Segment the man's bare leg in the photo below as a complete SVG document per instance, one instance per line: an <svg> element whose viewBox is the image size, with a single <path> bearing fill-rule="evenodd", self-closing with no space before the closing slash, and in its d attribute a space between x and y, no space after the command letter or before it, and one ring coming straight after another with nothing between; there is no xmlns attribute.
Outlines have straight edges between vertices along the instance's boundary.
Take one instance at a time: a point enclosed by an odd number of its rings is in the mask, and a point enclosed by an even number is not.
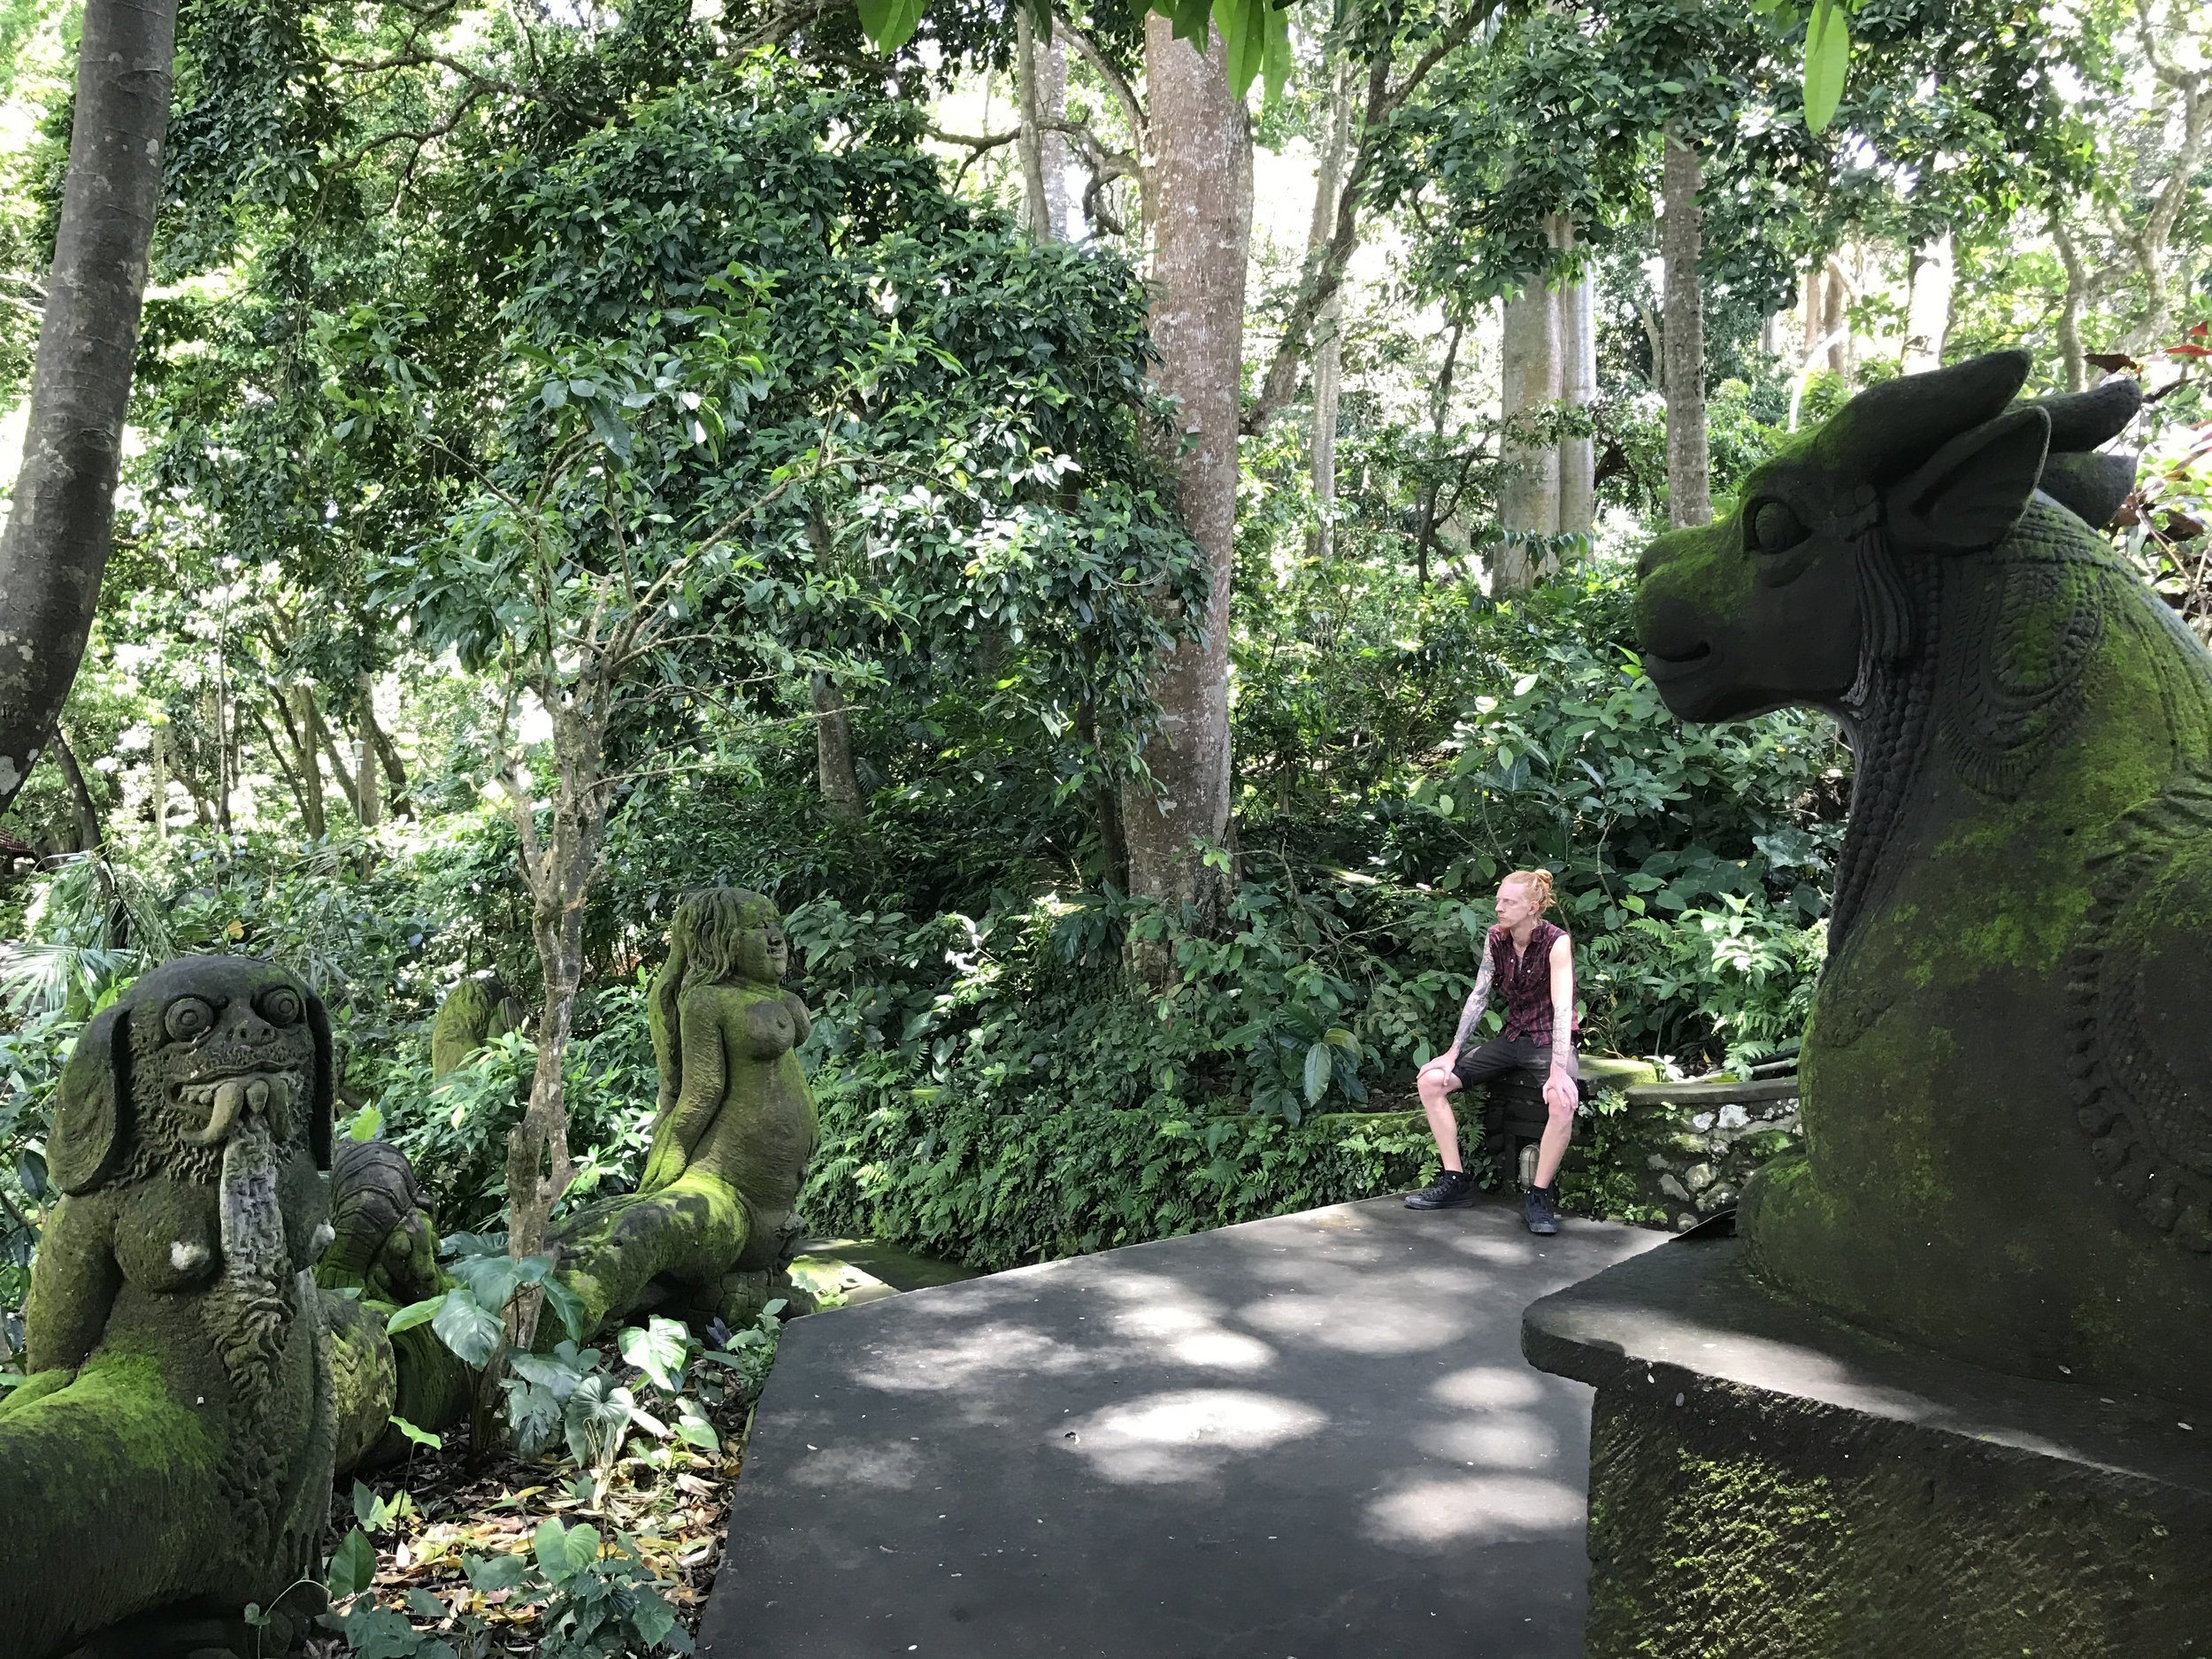
<svg viewBox="0 0 2212 1659"><path fill-rule="evenodd" d="M1417 1089L1445 1171L1463 1173L1456 1118L1449 1097L1462 1087L1455 1074L1433 1064L1423 1069L1417 1078Z"/></svg>
<svg viewBox="0 0 2212 1659"><path fill-rule="evenodd" d="M1546 1127L1540 1142L1534 1185L1548 1191L1551 1189L1571 1141L1575 1110L1571 1106L1563 1111L1553 1105L1548 1108Z"/></svg>

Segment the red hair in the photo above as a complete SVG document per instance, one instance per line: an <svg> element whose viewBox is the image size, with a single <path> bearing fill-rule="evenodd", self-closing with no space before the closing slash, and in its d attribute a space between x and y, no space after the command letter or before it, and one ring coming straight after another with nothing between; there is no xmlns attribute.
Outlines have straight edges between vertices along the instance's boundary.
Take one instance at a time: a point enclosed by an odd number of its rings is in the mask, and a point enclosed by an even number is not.
<svg viewBox="0 0 2212 1659"><path fill-rule="evenodd" d="M1505 877L1502 885L1520 884L1532 890L1539 917L1552 908L1555 902L1553 874L1548 869L1537 868L1514 871Z"/></svg>

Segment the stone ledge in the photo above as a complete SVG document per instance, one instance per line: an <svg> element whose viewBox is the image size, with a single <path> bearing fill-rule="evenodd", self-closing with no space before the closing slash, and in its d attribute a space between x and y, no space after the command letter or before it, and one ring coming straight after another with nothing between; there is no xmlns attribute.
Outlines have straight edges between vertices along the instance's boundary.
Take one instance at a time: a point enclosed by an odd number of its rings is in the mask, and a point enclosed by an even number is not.
<svg viewBox="0 0 2212 1659"><path fill-rule="evenodd" d="M1523 1350L1534 1365L1602 1387L1617 1383L1644 1384L1646 1373L1661 1365L2044 1457L2078 1461L2197 1494L2212 1504L2212 1422L2199 1421L2187 1408L1984 1370L1883 1339L1779 1295L1743 1270L1740 1239L1681 1240L1532 1304L1523 1317Z"/></svg>
<svg viewBox="0 0 2212 1659"><path fill-rule="evenodd" d="M2169 1404L1983 1371L1892 1343L1780 1297L1747 1276L1735 1240L1689 1240L1669 1244L1532 1305L1523 1318L1522 1348L1532 1364L1595 1386L1591 1463L1588 1659L2015 1659L2024 1654L2115 1659L2212 1654L2212 1426Z"/></svg>
<svg viewBox="0 0 2212 1659"><path fill-rule="evenodd" d="M1675 1104L1695 1106L1770 1102L1797 1098L1801 1091L1798 1077L1790 1077L1739 1081L1663 1083L1629 1087L1622 1092L1631 1106Z"/></svg>

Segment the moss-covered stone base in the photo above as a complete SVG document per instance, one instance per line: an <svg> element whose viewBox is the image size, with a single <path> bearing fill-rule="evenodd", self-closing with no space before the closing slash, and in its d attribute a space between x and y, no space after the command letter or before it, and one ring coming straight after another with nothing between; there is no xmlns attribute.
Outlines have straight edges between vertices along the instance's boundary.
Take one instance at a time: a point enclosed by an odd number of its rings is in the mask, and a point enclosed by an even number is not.
<svg viewBox="0 0 2212 1659"><path fill-rule="evenodd" d="M1533 1305L1523 1342L1535 1363L1594 1383L1588 1545L1592 1562L1586 1652L1594 1659L2060 1659L2212 1655L2212 1449L2198 1447L2212 1423L2185 1428L2156 1403L2008 1378L1874 1339L1771 1295L1742 1272L1735 1243L1673 1243Z"/></svg>

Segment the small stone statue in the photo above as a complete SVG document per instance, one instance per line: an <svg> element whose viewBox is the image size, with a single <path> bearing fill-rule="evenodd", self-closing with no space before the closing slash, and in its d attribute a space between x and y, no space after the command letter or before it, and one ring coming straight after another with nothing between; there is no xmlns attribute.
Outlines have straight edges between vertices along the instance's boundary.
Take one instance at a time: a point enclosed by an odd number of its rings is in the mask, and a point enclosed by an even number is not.
<svg viewBox="0 0 2212 1659"><path fill-rule="evenodd" d="M2098 451L2127 426L2141 399L2130 381L2038 403L2015 403L2029 359L2010 350L1874 387L1747 478L1736 512L1660 537L1643 557L1636 625L1647 671L1678 716L1718 721L1795 703L1833 711L1851 735L1855 778L1822 979L1801 1065L1807 1151L1770 1164L1746 1188L1739 1217L1747 1261L1773 1285L1872 1329L2013 1372L2212 1406L2212 658L2098 535L2131 488L2133 458Z"/></svg>
<svg viewBox="0 0 2212 1659"><path fill-rule="evenodd" d="M64 1071L48 1144L49 1169L63 1196L47 1217L26 1310L27 1379L0 1405L0 1509L10 1532L0 1558L0 1647L15 1659L50 1659L96 1635L96 1653L281 1653L300 1623L329 1501L335 1433L318 1293L307 1270L329 1238L322 1171L329 1164L333 1068L330 1028L318 999L287 971L242 957L196 956L165 964L88 1025ZM241 1618L249 1603L275 1613L269 1629L251 1634Z"/></svg>
<svg viewBox="0 0 2212 1659"><path fill-rule="evenodd" d="M433 1021L431 1038L432 1077L442 1078L465 1064L472 1056L506 1033L521 1029L526 1014L522 1004L495 975L477 975L463 979L442 1001Z"/></svg>
<svg viewBox="0 0 2212 1659"><path fill-rule="evenodd" d="M784 1270L795 1230L791 1211L818 1133L814 1106L795 1050L810 1028L801 998L780 988L788 957L781 921L772 902L757 894L718 887L687 897L672 923L669 957L652 990L650 1018L660 1074L658 1109L647 1165L637 1193L587 1207L557 1230L561 1276L584 1302L588 1329L650 1310L743 1325L775 1294L793 1298ZM557 1334L548 1319L539 1325L541 1345Z"/></svg>

